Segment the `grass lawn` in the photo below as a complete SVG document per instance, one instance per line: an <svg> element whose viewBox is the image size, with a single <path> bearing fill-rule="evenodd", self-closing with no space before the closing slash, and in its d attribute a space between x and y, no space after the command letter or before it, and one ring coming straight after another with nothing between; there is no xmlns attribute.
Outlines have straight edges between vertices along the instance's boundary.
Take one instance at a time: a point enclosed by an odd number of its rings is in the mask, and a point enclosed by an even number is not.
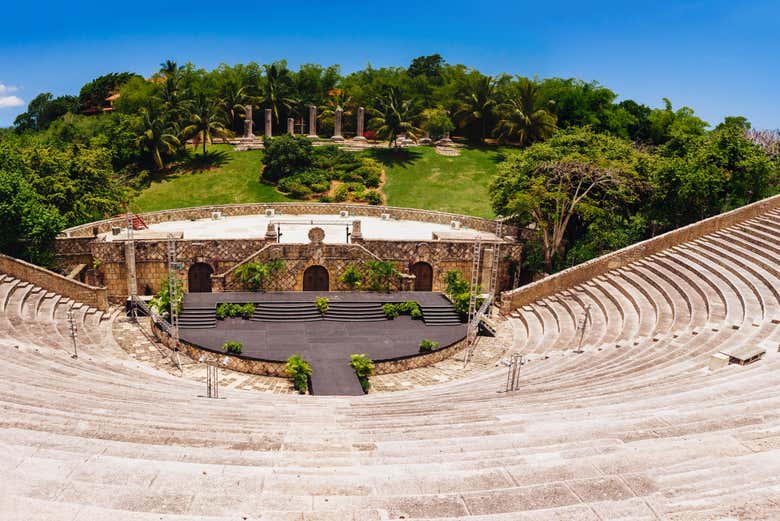
<svg viewBox="0 0 780 521"><path fill-rule="evenodd" d="M141 191L133 202L135 211L146 212L167 209L216 204L289 201L290 199L281 194L272 186L263 184L258 181L262 166L262 151L235 152L230 145L214 145L209 148L209 152L219 152L223 159L221 166L211 169L171 174L159 181L153 181L149 187Z"/></svg>
<svg viewBox="0 0 780 521"><path fill-rule="evenodd" d="M495 217L491 208L487 188L496 170L496 166L510 149L494 148L462 148L460 156L448 157L437 154L432 147L414 147L396 151L385 149L375 149L370 152L371 156L383 162L386 173L386 182L382 190L387 194L388 204L392 206L422 208L431 210L451 212L483 217Z"/></svg>
<svg viewBox="0 0 780 521"><path fill-rule="evenodd" d="M386 182L383 188L389 205L452 212L484 217L493 217L487 190L488 185L495 172L497 164L510 149L482 148L463 148L460 156L448 157L438 155L431 147L416 147L399 150L373 149L364 153L384 163L386 173ZM262 151L235 152L229 145L215 145L209 148L209 153L218 155L220 166L209 169L198 169L169 175L141 191L134 201L134 210L140 212L205 205L256 202L275 202L292 200L276 191L272 186L257 181L261 170Z"/></svg>

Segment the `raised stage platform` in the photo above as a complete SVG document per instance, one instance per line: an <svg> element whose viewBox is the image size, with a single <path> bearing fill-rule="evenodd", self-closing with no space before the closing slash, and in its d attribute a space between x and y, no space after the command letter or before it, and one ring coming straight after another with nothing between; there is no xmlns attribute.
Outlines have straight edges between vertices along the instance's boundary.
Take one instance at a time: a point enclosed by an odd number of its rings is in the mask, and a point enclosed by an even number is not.
<svg viewBox="0 0 780 521"><path fill-rule="evenodd" d="M461 340L466 336L466 326L458 320L450 302L440 293L414 292L375 293L371 292L226 292L222 293L189 293L184 297L180 326L180 338L186 342L214 351L220 351L224 342L231 340L243 342L242 356L263 360L284 361L293 354L298 354L311 363L313 369L312 392L318 395L359 395L363 392L349 364L351 353L365 353L375 361L395 359L419 354L419 344L422 339L437 341L443 348ZM255 315L251 320L237 319L216 320L213 313L217 305L223 302L256 303ZM411 301L418 302L423 312L423 320L413 320L407 316L400 316L393 320L387 320L381 312L381 303ZM314 305L316 297L328 297L330 310L323 318Z"/></svg>

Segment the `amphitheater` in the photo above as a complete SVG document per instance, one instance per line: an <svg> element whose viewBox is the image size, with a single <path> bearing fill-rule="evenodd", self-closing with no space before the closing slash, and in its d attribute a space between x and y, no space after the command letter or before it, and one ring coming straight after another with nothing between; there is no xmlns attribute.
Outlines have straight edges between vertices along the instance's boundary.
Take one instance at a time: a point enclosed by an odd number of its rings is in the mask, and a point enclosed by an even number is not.
<svg viewBox="0 0 780 521"><path fill-rule="evenodd" d="M524 355L518 390L506 391L507 367L500 360L438 383L355 397L324 397L250 392L224 384L221 400L205 399L202 381L175 376L130 354L115 337L121 309L99 310L90 293L63 295L53 291L58 276L0 257L0 399L0 519L7 520L421 520L780 520L780 197L775 197L655 238L502 295L497 337L479 339L475 352L499 348L502 361L514 354ZM72 310L79 327L79 357L73 359L67 313ZM578 326L586 308L591 316L584 330ZM155 354L156 345L139 340L140 347Z"/></svg>

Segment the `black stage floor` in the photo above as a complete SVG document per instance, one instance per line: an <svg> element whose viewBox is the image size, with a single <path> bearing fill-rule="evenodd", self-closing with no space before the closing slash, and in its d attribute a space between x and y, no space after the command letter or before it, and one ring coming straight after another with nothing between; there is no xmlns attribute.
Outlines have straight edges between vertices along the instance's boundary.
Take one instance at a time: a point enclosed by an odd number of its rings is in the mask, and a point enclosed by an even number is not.
<svg viewBox="0 0 780 521"><path fill-rule="evenodd" d="M419 353L419 344L422 339L435 340L443 347L463 339L466 334L466 325L432 326L406 316L400 316L393 320L369 322L348 321L278 322L260 322L237 319L218 320L216 328L198 329L180 328L181 339L219 352L224 342L230 340L243 342L243 356L269 360L284 361L293 354L299 354L313 366L312 391L318 395L360 395L362 391L349 362L352 353L364 353L374 360L390 359ZM449 302L439 293L422 292L406 293L332 292L319 294L315 292L253 293L226 292L209 294L188 293L183 307L206 307L219 302L296 302L312 302L316 296L327 296L331 302L416 301L422 305L440 305Z"/></svg>

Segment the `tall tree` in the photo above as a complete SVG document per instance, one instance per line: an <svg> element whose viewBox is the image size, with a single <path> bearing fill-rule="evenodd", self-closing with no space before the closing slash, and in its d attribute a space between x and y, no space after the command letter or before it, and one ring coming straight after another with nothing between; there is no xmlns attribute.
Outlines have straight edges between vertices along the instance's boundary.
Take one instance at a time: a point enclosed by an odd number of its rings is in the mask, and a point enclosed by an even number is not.
<svg viewBox="0 0 780 521"><path fill-rule="evenodd" d="M488 121L497 102L496 95L496 83L494 78L482 74L477 71L473 71L465 77L465 81L459 86L458 99L458 108L454 115L455 119L462 128L471 125L477 126L479 130L479 139L483 144L488 133Z"/></svg>
<svg viewBox="0 0 780 521"><path fill-rule="evenodd" d="M289 111L294 104L293 91L294 86L290 72L285 63L286 62L277 62L264 66L265 75L261 90L262 94L262 102L265 107L271 109L273 118L278 125L280 121L280 115Z"/></svg>
<svg viewBox="0 0 780 521"><path fill-rule="evenodd" d="M162 114L150 106L149 108L141 109L141 132L136 140L136 144L151 160L158 170L163 170L166 166L166 158L172 155L181 145L181 143L177 136L177 130L175 125L167 121Z"/></svg>
<svg viewBox="0 0 780 521"><path fill-rule="evenodd" d="M376 98L375 106L370 108L371 117L368 123L369 127L374 129L380 138L388 140L390 146L396 146L398 136L404 134L413 139L417 137L420 131L414 124L416 115L412 101L408 99L402 99L399 91L394 88L389 88L385 95Z"/></svg>
<svg viewBox="0 0 780 521"><path fill-rule="evenodd" d="M222 113L223 100L217 99L209 99L205 93L201 92L196 97L192 105L192 111L190 115L189 125L184 128L182 134L186 137L194 136L198 140L202 142L203 152L205 155L207 143L211 142L212 136L223 137L229 134L223 122L223 111Z"/></svg>
<svg viewBox="0 0 780 521"><path fill-rule="evenodd" d="M548 138L554 133L556 126L556 117L549 110L555 104L550 100L544 99L537 84L528 78L519 77L508 87L508 96L497 108L499 118L495 132L497 136L503 140L514 140L523 147Z"/></svg>

